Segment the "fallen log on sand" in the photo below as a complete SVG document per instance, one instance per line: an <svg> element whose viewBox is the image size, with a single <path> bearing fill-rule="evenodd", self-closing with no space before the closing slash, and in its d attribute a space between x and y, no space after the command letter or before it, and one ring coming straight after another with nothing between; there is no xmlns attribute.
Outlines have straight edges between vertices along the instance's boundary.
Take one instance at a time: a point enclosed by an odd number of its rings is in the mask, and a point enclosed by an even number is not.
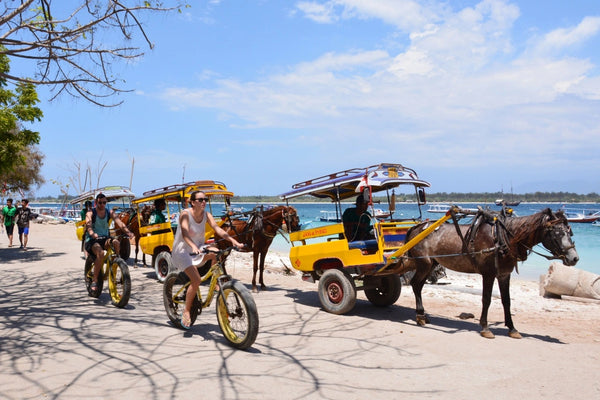
<svg viewBox="0 0 600 400"><path fill-rule="evenodd" d="M565 266L559 262L552 262L549 267L548 274L540 276L540 294L545 297L570 296L600 300L600 275L579 269Z"/></svg>

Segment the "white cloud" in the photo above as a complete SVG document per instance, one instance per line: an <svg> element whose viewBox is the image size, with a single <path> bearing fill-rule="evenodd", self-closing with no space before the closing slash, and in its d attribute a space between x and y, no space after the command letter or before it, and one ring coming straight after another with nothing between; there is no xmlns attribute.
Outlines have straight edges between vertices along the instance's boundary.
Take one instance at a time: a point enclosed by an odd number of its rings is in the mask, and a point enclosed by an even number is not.
<svg viewBox="0 0 600 400"><path fill-rule="evenodd" d="M301 1L296 4L297 8L309 19L318 23L328 24L337 21L338 17L334 14L333 4L330 3L320 4L316 2L308 1Z"/></svg>
<svg viewBox="0 0 600 400"><path fill-rule="evenodd" d="M561 28L554 30L543 36L539 43L535 43L534 52L536 54L553 54L559 51L566 50L572 47L577 46L595 36L597 36L600 31L600 17L585 17L577 26L569 28Z"/></svg>
<svg viewBox="0 0 600 400"><path fill-rule="evenodd" d="M365 145L365 154L388 153L394 149L412 149L402 157L420 162L423 154L435 153L436 164L449 167L461 159L463 166L479 167L488 164L490 159L522 166L547 164L550 154L558 165L566 164L565 137L570 144L572 136L581 135L589 149L600 145L599 118L596 107L584 101L600 99L600 77L592 75L595 67L589 60L552 56L546 49L563 49L582 43L600 32L600 18L584 18L577 27L551 31L536 45L539 51L518 53L513 44L513 26L521 14L516 6L504 0L485 0L474 6L453 12L441 4L428 8L413 1L359 0L335 0L323 2L297 2L296 7L317 22L330 22L346 18L376 18L406 30L411 44L398 53L383 49L347 52L329 52L315 59L290 66L287 72L245 82L234 79L214 80L211 89L174 88L164 93L165 98L193 107L214 108L224 112L232 125L244 127L265 127L281 129L300 129L311 132L327 132L330 138L324 146L331 146L331 141L366 136L378 139ZM584 102L584 106L572 107L573 102Z"/></svg>

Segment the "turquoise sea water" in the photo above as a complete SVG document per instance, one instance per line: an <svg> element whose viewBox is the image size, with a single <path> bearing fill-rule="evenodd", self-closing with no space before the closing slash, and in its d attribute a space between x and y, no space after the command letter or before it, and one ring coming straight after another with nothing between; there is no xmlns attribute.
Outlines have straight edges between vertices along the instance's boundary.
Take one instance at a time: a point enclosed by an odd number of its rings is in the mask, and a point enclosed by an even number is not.
<svg viewBox="0 0 600 400"><path fill-rule="evenodd" d="M600 275L600 226L596 226L589 223L571 223L575 243L580 259L575 267L595 273ZM537 280L541 274L546 274L551 262L540 256L532 253L525 262L518 263L519 278ZM304 225L319 224L318 220L322 210L336 210L332 204L321 203L317 204L290 204L298 210L301 221ZM563 205L561 204L531 203L523 204L513 208L518 216L530 215L548 207L556 211ZM396 204L395 218L404 218L419 217L419 212L416 204ZM278 234L273 244L273 249L280 251L289 252L290 244ZM579 204L565 204L566 208L583 208L600 210L600 204L583 205ZM442 214L427 213L428 206L423 206L422 219L428 218L434 220L440 218ZM484 207L488 206L495 211L501 208L492 204L462 204L458 205L464 208L475 208L479 205ZM251 210L254 204L239 204L235 207L243 206L246 210ZM534 249L543 254L550 254L540 245ZM387 207L382 204L375 206L387 212ZM351 207L351 204L345 204L342 208Z"/></svg>
<svg viewBox="0 0 600 400"><path fill-rule="evenodd" d="M575 267L600 275L600 226L596 226L589 223L571 223L575 243L580 259ZM301 222L305 227L322 223L318 221L322 210L335 211L334 205L330 203L293 203L292 205L298 212ZM541 274L546 273L551 262L540 256L532 253L525 262L518 264L520 278L537 280ZM551 203L524 203L514 208L516 214L520 216L530 215L548 207L557 211L563 204ZM395 218L419 218L419 210L416 204L403 203L396 205ZM277 235L272 245L272 249L283 252L289 252L290 245L286 238ZM566 208L587 209L600 210L600 204L564 204ZM501 209L493 204L462 203L458 206L465 208L476 208L478 205L496 210ZM426 205L422 209L422 219L430 219L434 220L440 218L441 214L428 213ZM234 203L232 207L242 209L249 212L258 204ZM222 205L213 205L212 211L215 216L221 215L225 209ZM59 204L32 204L30 206L51 206L59 208ZM549 254L540 244L535 250L545 254ZM374 207L387 211L387 205L381 204ZM343 205L343 209L353 206L349 203Z"/></svg>

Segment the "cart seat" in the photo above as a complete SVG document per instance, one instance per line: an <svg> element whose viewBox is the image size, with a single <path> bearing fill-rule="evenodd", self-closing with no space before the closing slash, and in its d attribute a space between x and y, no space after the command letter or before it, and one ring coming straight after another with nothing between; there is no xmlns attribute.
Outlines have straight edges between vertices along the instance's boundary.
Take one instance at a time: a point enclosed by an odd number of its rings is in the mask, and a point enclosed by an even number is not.
<svg viewBox="0 0 600 400"><path fill-rule="evenodd" d="M378 247L377 240L373 239L371 240L357 241L349 242L349 249L374 250L377 251Z"/></svg>

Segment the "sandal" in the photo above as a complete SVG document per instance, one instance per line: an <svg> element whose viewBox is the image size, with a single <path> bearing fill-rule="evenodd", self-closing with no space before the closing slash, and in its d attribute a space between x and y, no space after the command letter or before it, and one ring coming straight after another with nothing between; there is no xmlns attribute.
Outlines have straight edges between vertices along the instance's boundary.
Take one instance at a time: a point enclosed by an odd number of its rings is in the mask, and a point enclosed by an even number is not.
<svg viewBox="0 0 600 400"><path fill-rule="evenodd" d="M91 285L90 289L92 293L96 293L98 289L98 283L96 282L92 282Z"/></svg>
<svg viewBox="0 0 600 400"><path fill-rule="evenodd" d="M188 317L186 318L184 314L180 320L180 324L183 329L188 330L189 330L192 324L191 321L190 317Z"/></svg>

